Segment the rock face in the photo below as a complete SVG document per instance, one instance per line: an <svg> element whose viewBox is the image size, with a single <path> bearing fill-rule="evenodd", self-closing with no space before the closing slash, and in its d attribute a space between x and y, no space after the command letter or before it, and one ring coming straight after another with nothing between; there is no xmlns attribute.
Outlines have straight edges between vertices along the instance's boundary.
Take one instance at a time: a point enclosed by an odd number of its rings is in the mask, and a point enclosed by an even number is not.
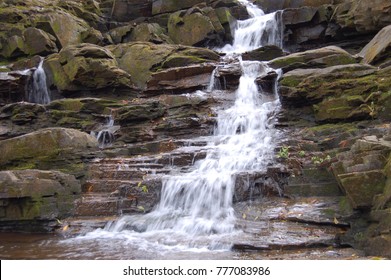
<svg viewBox="0 0 391 280"><path fill-rule="evenodd" d="M344 66L334 66L323 69L308 69L304 70L300 69L287 72L281 82L282 87L281 91L283 102L291 103L312 104L316 120L320 122L327 121L336 121L358 119L365 119L380 116L387 119L389 96L388 90L389 86L389 80L384 77L389 75L390 68L378 70L369 66L358 64L351 64Z"/></svg>
<svg viewBox="0 0 391 280"><path fill-rule="evenodd" d="M375 0L371 2L365 1L359 1L345 0L344 3L337 7L336 14L335 14L337 23L344 29L354 29L360 33L372 33L378 31L382 28L386 26L391 24L391 17L390 13L391 9L391 3L386 0Z"/></svg>
<svg viewBox="0 0 391 280"><path fill-rule="evenodd" d="M48 82L52 84L61 92L70 92L97 89L114 88L130 90L132 85L130 75L118 67L118 64L113 54L107 49L91 44L80 44L82 45L68 47L63 49L57 54L49 56L45 62L45 67L48 73Z"/></svg>
<svg viewBox="0 0 391 280"><path fill-rule="evenodd" d="M47 128L21 136L1 141L0 142L0 151L2 155L0 162L0 170L11 169L57 169L69 173L77 175L83 174L84 162L80 159L84 156L88 157L88 150L97 147L98 144L95 138L87 134L74 129L58 128Z"/></svg>
<svg viewBox="0 0 391 280"><path fill-rule="evenodd" d="M196 9L190 9L186 11L179 11L170 15L168 23L168 33L170 37L175 43L180 44L194 46L203 46L218 45L223 43L224 39L225 30L219 20L217 15L213 9L204 9L202 10L194 8Z"/></svg>
<svg viewBox="0 0 391 280"><path fill-rule="evenodd" d="M74 176L55 171L27 170L20 170L18 171L0 171L0 231L22 231L26 232L37 231L52 231L59 226L58 220L74 215L75 211L75 201L80 198L81 187L80 183Z"/></svg>
<svg viewBox="0 0 391 280"><path fill-rule="evenodd" d="M363 57L363 62L366 63L377 65L379 61L384 64L388 64L391 51L391 24L381 30L373 39L368 45L366 45L360 53L359 56Z"/></svg>
<svg viewBox="0 0 391 280"><path fill-rule="evenodd" d="M147 89L148 87L147 83L149 82L153 74L168 68L185 66L183 71L186 72L186 66L212 61L216 61L220 58L218 54L210 50L199 48L187 47L179 45L158 45L145 42L136 42L138 43L122 44L110 48L117 60L119 67L131 75L133 83L138 87L142 89ZM212 73L207 68L207 72Z"/></svg>

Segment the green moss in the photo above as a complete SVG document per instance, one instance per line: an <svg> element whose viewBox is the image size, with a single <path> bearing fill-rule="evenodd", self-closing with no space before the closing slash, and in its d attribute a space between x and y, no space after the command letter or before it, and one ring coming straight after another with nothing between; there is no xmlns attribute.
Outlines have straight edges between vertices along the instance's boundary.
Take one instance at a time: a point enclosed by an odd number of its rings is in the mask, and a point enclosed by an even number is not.
<svg viewBox="0 0 391 280"><path fill-rule="evenodd" d="M83 104L80 99L60 99L62 100L57 100L53 101L50 105L50 109L51 108L59 110L73 111L78 112L82 110L83 106Z"/></svg>
<svg viewBox="0 0 391 280"><path fill-rule="evenodd" d="M301 81L301 80L296 77L290 76L286 77L283 77L283 78L280 83L282 86L291 87L296 87L300 85Z"/></svg>

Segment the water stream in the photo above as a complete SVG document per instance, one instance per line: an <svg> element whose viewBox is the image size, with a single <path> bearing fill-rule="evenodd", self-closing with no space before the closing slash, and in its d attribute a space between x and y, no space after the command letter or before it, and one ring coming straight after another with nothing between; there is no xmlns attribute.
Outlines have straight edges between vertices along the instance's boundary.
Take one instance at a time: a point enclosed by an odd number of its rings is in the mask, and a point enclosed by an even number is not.
<svg viewBox="0 0 391 280"><path fill-rule="evenodd" d="M124 239L141 249L155 248L152 250L189 250L193 251L216 250L227 250L231 248L233 240L240 232L235 226L235 213L233 207L233 199L237 174L245 172L265 171L273 156L275 132L273 125L273 115L279 107L279 100L277 94L271 95L263 94L256 83L256 78L266 74L270 69L263 62L249 61L242 61L239 55L239 60L242 73L234 104L229 108L218 112L217 123L214 134L209 140L206 158L195 162L190 172L184 173L175 173L164 176L160 202L152 212L144 215L124 216L114 223L108 225L105 229L94 231L78 239L103 238L117 238ZM233 44L225 46L221 51L239 54L243 52L255 49L266 44L275 44L281 47L281 30L275 13L266 15L258 8L248 1L241 0L242 4L246 6L252 18L238 22ZM213 90L215 82L212 75L211 84L207 90Z"/></svg>
<svg viewBox="0 0 391 280"><path fill-rule="evenodd" d="M42 58L37 68L33 73L31 83L28 88L28 102L42 104L47 104L51 101L49 93L46 82L46 76L45 72L43 68L43 60Z"/></svg>

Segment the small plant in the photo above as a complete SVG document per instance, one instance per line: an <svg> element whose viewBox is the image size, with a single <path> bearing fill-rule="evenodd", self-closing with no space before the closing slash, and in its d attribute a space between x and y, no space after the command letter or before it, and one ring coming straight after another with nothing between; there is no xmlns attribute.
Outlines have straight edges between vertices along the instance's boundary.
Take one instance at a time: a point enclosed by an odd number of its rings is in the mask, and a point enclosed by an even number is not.
<svg viewBox="0 0 391 280"><path fill-rule="evenodd" d="M377 108L376 104L372 101L370 105L366 104L363 104L359 107L362 107L360 108L365 107L367 110L368 108L369 114L372 118L372 119L376 118L378 109Z"/></svg>
<svg viewBox="0 0 391 280"><path fill-rule="evenodd" d="M301 150L302 151L299 151L298 155L301 157L305 157L306 155L305 151Z"/></svg>
<svg viewBox="0 0 391 280"><path fill-rule="evenodd" d="M317 156L313 156L311 159L312 163L318 165L319 165L327 161L330 161L332 156L328 155L324 157Z"/></svg>
<svg viewBox="0 0 391 280"><path fill-rule="evenodd" d="M142 185L142 182L139 182L138 185L139 188L141 188L142 192L147 193L149 192L148 187L146 185Z"/></svg>
<svg viewBox="0 0 391 280"><path fill-rule="evenodd" d="M280 150L277 155L278 158L288 159L290 154L289 152L289 148L288 146L284 146L280 148Z"/></svg>

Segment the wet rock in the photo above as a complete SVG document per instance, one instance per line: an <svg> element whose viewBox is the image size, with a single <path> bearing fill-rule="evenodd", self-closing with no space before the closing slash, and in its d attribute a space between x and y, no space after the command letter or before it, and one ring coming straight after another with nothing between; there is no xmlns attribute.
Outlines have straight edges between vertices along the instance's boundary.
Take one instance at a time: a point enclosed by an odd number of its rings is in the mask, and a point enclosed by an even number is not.
<svg viewBox="0 0 391 280"><path fill-rule="evenodd" d="M62 49L59 54L50 55L45 61L44 66L48 76L48 83L51 84L61 92L74 92L91 89L95 90L104 89L110 87L112 92L114 89L131 91L132 87L131 78L129 74L119 68L119 66L113 54L108 49L91 44L80 44L82 45L73 46Z"/></svg>
<svg viewBox="0 0 391 280"><path fill-rule="evenodd" d="M32 72L29 72L9 71L11 72L0 72L0 106L4 106L4 105L9 103L21 101L26 99L26 88Z"/></svg>
<svg viewBox="0 0 391 280"><path fill-rule="evenodd" d="M259 61L269 61L282 56L284 55L284 53L279 47L275 46L265 46L257 49L253 51L247 52L242 55L242 59L244 60Z"/></svg>
<svg viewBox="0 0 391 280"><path fill-rule="evenodd" d="M271 67L276 68L282 68L284 72L299 68L322 68L337 65L351 64L356 62L355 58L347 52L340 48L336 46L331 46L318 49L295 53L285 56L276 58L268 63Z"/></svg>
<svg viewBox="0 0 391 280"><path fill-rule="evenodd" d="M197 65L183 67L176 67L170 68L166 70L160 71L152 74L151 79L147 83L147 89L143 92L149 94L149 93L174 92L181 92L188 91L205 88L209 83L211 74L215 68L214 64L201 64Z"/></svg>
<svg viewBox="0 0 391 280"><path fill-rule="evenodd" d="M53 231L58 224L56 221L73 215L75 211L75 201L80 198L81 186L79 181L73 176L57 171L27 170L21 170L17 171L0 171L0 231L22 231L26 232L33 231Z"/></svg>
<svg viewBox="0 0 391 280"><path fill-rule="evenodd" d="M363 57L363 62L375 65L378 65L382 63L388 63L391 52L391 25L382 29L373 39L369 44L365 46L363 50L360 52L359 56Z"/></svg>

